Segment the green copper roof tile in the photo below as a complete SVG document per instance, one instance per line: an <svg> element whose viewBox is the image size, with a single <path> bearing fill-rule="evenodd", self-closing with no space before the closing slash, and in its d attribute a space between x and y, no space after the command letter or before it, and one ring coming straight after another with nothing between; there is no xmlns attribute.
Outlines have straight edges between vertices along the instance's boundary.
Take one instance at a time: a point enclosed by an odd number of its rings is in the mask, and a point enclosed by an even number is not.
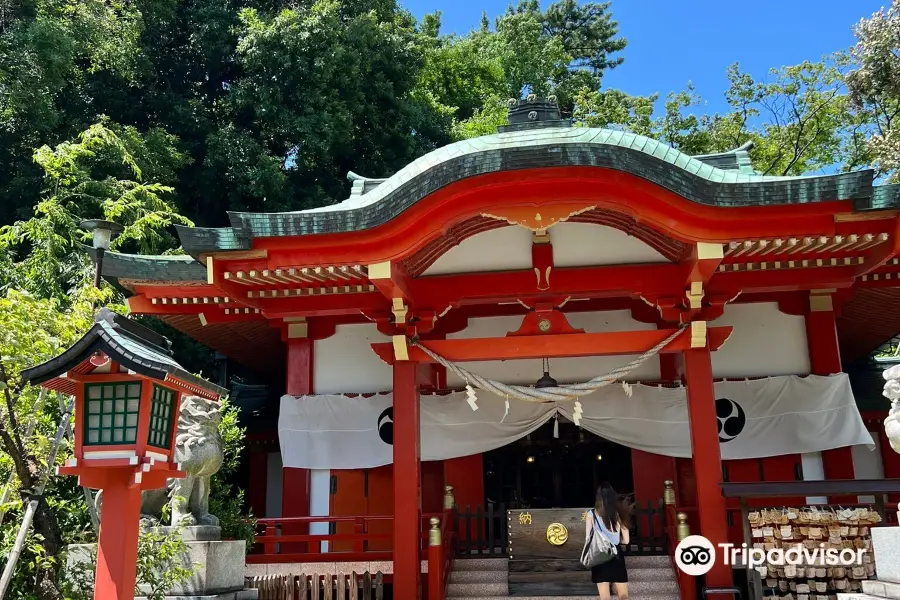
<svg viewBox="0 0 900 600"><path fill-rule="evenodd" d="M715 171L721 173L722 171L718 169L715 169L709 165L704 163L700 163L699 169L695 172L697 176L705 179L711 179Z"/></svg>
<svg viewBox="0 0 900 600"><path fill-rule="evenodd" d="M530 127L458 142L437 150L417 160L362 195L357 194L334 206L306 211L276 214L230 213L233 228L200 230L179 228L184 249L192 254L213 249L247 249L252 237L330 233L375 227L395 217L419 200L445 186L465 178L501 171L562 166L593 166L622 171L645 179L697 203L718 206L740 206L854 199L864 204L871 200L872 171L836 175L822 178L782 177L763 177L746 171L750 161L745 149L693 158L654 140L624 132L598 129L557 127L537 128Z"/></svg>
<svg viewBox="0 0 900 600"><path fill-rule="evenodd" d="M676 154L675 160L672 164L676 167L681 169L685 169L689 165L691 161L691 157L682 153Z"/></svg>
<svg viewBox="0 0 900 600"><path fill-rule="evenodd" d="M890 209L894 210L900 209L900 184L888 184L886 185L878 186L874 188L872 201L870 206L863 208L879 210Z"/></svg>

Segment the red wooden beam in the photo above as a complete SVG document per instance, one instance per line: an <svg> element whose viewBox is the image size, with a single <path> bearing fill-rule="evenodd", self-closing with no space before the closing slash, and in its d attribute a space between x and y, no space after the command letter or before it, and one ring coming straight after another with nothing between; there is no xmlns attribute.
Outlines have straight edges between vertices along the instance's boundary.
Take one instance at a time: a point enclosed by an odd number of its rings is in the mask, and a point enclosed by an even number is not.
<svg viewBox="0 0 900 600"><path fill-rule="evenodd" d="M528 336L421 341L420 343L436 354L450 361L487 361L521 359L552 358L641 354L673 334L675 329L657 330ZM733 326L708 328L708 344L710 350L716 350L722 346L731 334ZM661 353L680 352L691 348L691 333L687 330L662 350ZM394 347L392 343L374 343L371 348L387 363L394 364ZM415 362L433 362L431 358L416 346L409 346L409 360Z"/></svg>
<svg viewBox="0 0 900 600"><path fill-rule="evenodd" d="M871 273L881 267L900 253L900 221L897 221L889 239L873 248L867 255L863 264L857 266L854 275L859 276L865 275Z"/></svg>

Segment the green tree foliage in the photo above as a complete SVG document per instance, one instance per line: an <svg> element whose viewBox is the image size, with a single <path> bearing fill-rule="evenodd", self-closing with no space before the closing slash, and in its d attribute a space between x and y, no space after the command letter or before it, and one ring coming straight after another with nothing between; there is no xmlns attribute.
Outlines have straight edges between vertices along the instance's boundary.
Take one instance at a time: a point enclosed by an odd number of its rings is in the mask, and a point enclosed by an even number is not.
<svg viewBox="0 0 900 600"><path fill-rule="evenodd" d="M725 94L730 110L723 114L703 114L701 110L704 102L689 84L685 91L667 94L661 114L654 111L659 96L634 97L617 90L594 91L582 89L576 97L575 120L579 125L626 130L660 140L691 155L728 151L752 141L751 159L755 170L764 175L800 175L836 168L850 170L866 166L868 158L861 136L865 130L867 119L852 108L845 84L846 59L838 55L816 63L810 62L771 70L765 80L757 80L734 64L728 68L729 87Z"/></svg>
<svg viewBox="0 0 900 600"><path fill-rule="evenodd" d="M38 405L38 391L32 387L19 388L20 372L24 369L43 362L57 355L78 339L91 326L90 305L87 297L75 299L67 308L55 299L41 299L26 293L9 290L0 300L0 401L0 478L5 482L9 474L13 472L15 489L2 529L2 540L6 553L11 548L22 510L20 491L34 490L46 470L57 465L47 465L50 446L60 415L55 399L46 399ZM55 561L64 544L79 541L87 528L86 510L76 510L66 515L66 507L78 504L79 493L73 485L59 487L52 486L38 506L32 531L18 570L12 597L49 599L60 597L55 582ZM33 420L36 435L25 437L24 433ZM70 453L71 449L65 448L57 456L59 464Z"/></svg>
<svg viewBox="0 0 900 600"><path fill-rule="evenodd" d="M97 217L118 222L125 229L112 246L126 251L159 253L174 250L176 241L169 228L174 223L191 223L174 211L166 198L173 190L162 183L185 160L172 149L171 137L156 130L141 135L133 127L117 127L103 121L88 128L74 139L53 147L40 147L33 158L45 173L45 191L31 218L0 229L0 274L4 292L0 302L0 471L3 481L11 472L15 476L13 500L0 527L0 541L7 552L14 539L22 507L19 491L32 490L43 473L53 466L46 464L51 439L61 415L55 397L38 404L38 389L19 386L19 372L57 356L88 330L92 323L92 304L105 304L123 312L118 293L109 287L96 291L92 286L91 263L78 243L85 235L77 227L82 218ZM54 478L39 506L30 537L14 583L16 598L60 599L57 586L60 552L65 544L93 541L83 494L72 478ZM151 536L143 539L142 568L155 595L184 573L175 561L176 542ZM214 502L228 510L224 526L231 535L246 537L251 526L242 521L242 495L216 480ZM237 426L235 410L227 407L221 428L226 445L226 465L221 478L235 469L243 433ZM26 438L27 422L35 420L35 435ZM59 462L72 453L67 446L59 454Z"/></svg>
<svg viewBox="0 0 900 600"><path fill-rule="evenodd" d="M53 148L42 146L33 153L34 162L44 171L44 192L34 209L33 217L0 228L0 252L10 260L0 277L1 285L64 301L71 289L78 289L90 280L90 262L77 243L87 241L87 234L78 227L82 219L101 218L122 224L124 231L113 243L112 248L127 251L158 253L172 249L177 245L169 227L174 223L192 224L175 212L165 197L172 192L172 187L144 179L144 172L161 177L172 177L172 171L185 161L173 148L171 137L156 130L144 137L131 127L115 129L100 121L81 132L74 141L66 141ZM151 152L147 149L154 145L161 146L161 152ZM158 159L162 154L169 155L164 163Z"/></svg>
<svg viewBox="0 0 900 600"><path fill-rule="evenodd" d="M900 114L900 16L900 1L894 0L888 10L883 9L858 23L854 29L858 42L850 51L852 69L848 76L848 83L854 108L859 111L859 137L861 152L868 152L881 175L887 176L896 183L900 172L900 128L894 127Z"/></svg>
<svg viewBox="0 0 900 600"><path fill-rule="evenodd" d="M571 115L575 105L575 97L584 90L596 92L600 89L603 73L622 64L624 58L616 55L626 47L626 41L618 36L618 23L612 19L609 2L578 4L572 0L558 0L542 11L536 0L522 0L495 20L493 29L485 14L480 29L465 36L440 35L440 12L426 17L421 28L426 40L425 64L419 76L418 90L432 98L454 118L451 131L455 140L495 132L495 125L505 123L505 102L510 98L520 98L530 93L542 96L555 95L565 116Z"/></svg>

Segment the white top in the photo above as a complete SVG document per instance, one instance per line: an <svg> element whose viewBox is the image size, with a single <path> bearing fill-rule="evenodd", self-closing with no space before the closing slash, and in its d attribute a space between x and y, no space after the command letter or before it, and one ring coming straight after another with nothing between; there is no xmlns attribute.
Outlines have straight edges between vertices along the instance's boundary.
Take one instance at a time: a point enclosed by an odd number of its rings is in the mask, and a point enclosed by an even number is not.
<svg viewBox="0 0 900 600"><path fill-rule="evenodd" d="M614 531L610 530L605 524L602 518L598 517L595 511L591 510L591 514L593 518L594 529L599 531L615 546L619 545L620 541L620 535L621 529L619 525L617 524Z"/></svg>

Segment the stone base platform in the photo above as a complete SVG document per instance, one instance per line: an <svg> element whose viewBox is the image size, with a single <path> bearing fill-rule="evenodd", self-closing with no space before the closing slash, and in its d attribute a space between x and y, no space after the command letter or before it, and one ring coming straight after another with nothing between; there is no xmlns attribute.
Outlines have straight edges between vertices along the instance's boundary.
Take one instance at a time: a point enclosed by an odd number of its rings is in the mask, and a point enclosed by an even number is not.
<svg viewBox="0 0 900 600"><path fill-rule="evenodd" d="M877 579L862 582L862 593L837 593L838 600L900 600L900 527L873 527L871 531Z"/></svg>
<svg viewBox="0 0 900 600"><path fill-rule="evenodd" d="M242 540L232 540L222 541L219 527L185 527L181 532L187 548L187 553L182 559L183 566L192 569L193 573L188 580L169 589L165 600L255 600L258 596L258 590L244 589L244 578L246 542ZM67 568L72 569L78 563L91 562L94 555L94 544L90 545L72 545L67 548ZM166 527L153 529L162 533L170 533L176 530ZM145 586L138 586L142 593L147 593Z"/></svg>
<svg viewBox="0 0 900 600"><path fill-rule="evenodd" d="M165 600L257 600L259 591L254 589L246 589L242 591L222 593L224 594L197 596L165 596ZM136 597L135 600L147 600L146 597Z"/></svg>

